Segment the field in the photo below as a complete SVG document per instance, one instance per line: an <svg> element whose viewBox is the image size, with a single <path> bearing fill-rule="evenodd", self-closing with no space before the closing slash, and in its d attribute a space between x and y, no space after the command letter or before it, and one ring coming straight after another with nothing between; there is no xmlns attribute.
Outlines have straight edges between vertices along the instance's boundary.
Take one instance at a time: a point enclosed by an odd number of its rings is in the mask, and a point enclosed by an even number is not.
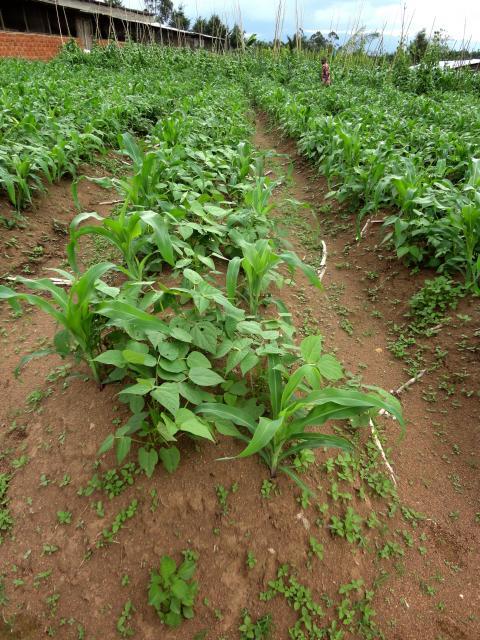
<svg viewBox="0 0 480 640"><path fill-rule="evenodd" d="M0 461L0 637L87 639L134 637L191 640L331 639L473 640L479 637L478 595L480 508L478 500L480 304L480 112L476 77L422 70L412 79L400 63L384 69L339 62L331 88L319 85L318 61L311 56L225 55L138 46L95 50L89 57L70 46L49 64L2 60L1 88L0 313L2 407Z"/></svg>

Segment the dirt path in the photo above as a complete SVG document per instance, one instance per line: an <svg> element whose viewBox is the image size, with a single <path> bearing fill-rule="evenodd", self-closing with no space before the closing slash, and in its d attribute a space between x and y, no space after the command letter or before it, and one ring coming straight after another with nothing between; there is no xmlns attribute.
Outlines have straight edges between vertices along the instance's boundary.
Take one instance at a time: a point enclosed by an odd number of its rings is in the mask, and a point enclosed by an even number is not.
<svg viewBox="0 0 480 640"><path fill-rule="evenodd" d="M135 630L134 638L176 640L232 640L240 637L241 611L247 607L253 618L271 613L274 625L273 640L284 640L298 617L280 596L266 602L258 598L285 562L326 612L321 624L330 627L327 638L341 637L334 629L348 629L341 621L349 596L339 594L340 587L362 579L367 588L379 587L372 603L364 598L355 605L365 624L365 637L381 637L368 626L370 603L377 612L375 621L388 640L476 639L480 636L478 580L478 470L478 339L474 334L480 323L477 301L463 301L458 312L473 318L465 324L455 319L437 339L448 352L443 367L416 384L403 399L408 422L406 440L397 444L398 427L386 421L392 461L399 479L402 512L391 497L363 491L358 479L348 482L323 467L332 454L320 452L306 477L319 496L308 504L302 501L298 488L283 476L270 485L266 470L255 457L236 463L219 462L217 458L238 453L238 445L222 438L215 447L182 442L182 463L171 477L159 467L151 480L126 470L117 474L119 495L113 498L98 490L90 495L78 495L96 473L100 475L116 466L112 453L97 461L98 445L126 415L112 385L101 392L83 369L65 369L63 362L54 357L32 362L17 381L11 373L20 356L53 336L54 324L34 311L16 319L3 307L0 311L2 337L1 384L1 470L12 474L9 491L13 530L0 547L0 596L4 623L0 636L25 640L48 636L63 640L121 637L115 629L125 603L131 601L136 609L128 625ZM276 191L277 215L287 239L313 263L318 260L320 239L325 236L329 254L324 295L301 281L284 289L281 296L294 312L299 332L324 333L329 351L335 349L353 377L388 388L397 387L408 378L404 363L389 356L389 324L400 321L410 294L422 284L375 245L381 237L377 228L362 245L353 246L350 216L334 207L330 213L321 213L326 186L296 155L293 143L283 141L260 120L255 140L258 147L289 155L295 162L290 184ZM175 631L162 627L147 601L148 575L165 553L179 559L186 548L198 552L199 597L194 618ZM66 223L74 214L66 183L63 192L50 191L30 240L58 237L51 225L49 207L65 199L59 214ZM330 532L330 517L343 517L350 506L374 527L362 526L360 540L352 544ZM102 531L133 499L139 500L136 514L109 545L96 547ZM442 375L467 371L453 397L437 389ZM35 272L64 259L60 240L53 254L35 262ZM95 191L81 195L87 208L111 197ZM369 481L385 485L384 467L372 465ZM311 202L316 214L285 204L287 198ZM271 170L289 168L288 156L271 160ZM421 399L431 385L439 395L437 403L428 403ZM312 536L324 547L323 561L312 552ZM292 589L297 602L310 602L301 587ZM393 556L382 559L377 556L389 540ZM59 524L59 511L71 513L71 523ZM228 494L226 507L217 499L221 486ZM470 397L461 394L461 385L476 392ZM375 525L371 512L377 513L381 525ZM343 637L358 640L356 631ZM248 553L257 561L247 566Z"/></svg>
<svg viewBox="0 0 480 640"><path fill-rule="evenodd" d="M427 518L420 526L424 535L425 556L415 550L405 558L402 575L391 574L383 605L378 606L378 613L391 628L387 638L478 638L480 634L480 591L477 578L480 567L479 476L480 427L479 356L480 303L472 298L463 300L456 312L468 319L465 323L452 312L453 320L426 347L433 354L437 346L445 355L437 371L429 371L401 397L408 424L405 440L397 442L399 431L393 422L388 423L386 434L398 480L400 500ZM327 270L324 281L327 294L306 298L290 293L291 308L297 308L297 324L315 324L353 375L362 377L363 382L394 390L410 378L403 361L392 357L387 347L392 340L392 325L404 322L410 296L421 287L426 276L413 277L381 242L383 235L380 225L371 225L367 239L357 245L354 240L353 217L324 197L329 190L325 180L317 177L314 168L297 155L294 142L283 139L263 116L257 120L256 146L262 149L272 149L294 161L291 185L286 187L282 195L311 204L312 211L299 210L292 219L288 210L281 215L288 239L314 264L319 254L317 236L326 240L328 252ZM436 594L427 595L421 585L433 583ZM320 226L316 231L312 212Z"/></svg>

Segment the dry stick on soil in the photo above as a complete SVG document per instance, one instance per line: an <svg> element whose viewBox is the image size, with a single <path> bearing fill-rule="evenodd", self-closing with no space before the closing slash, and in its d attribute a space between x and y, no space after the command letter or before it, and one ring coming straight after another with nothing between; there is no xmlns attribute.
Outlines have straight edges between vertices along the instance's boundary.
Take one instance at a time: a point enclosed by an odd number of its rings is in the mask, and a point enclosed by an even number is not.
<svg viewBox="0 0 480 640"><path fill-rule="evenodd" d="M319 268L318 267L317 273L320 281L322 280L325 274L326 270L327 254L327 249L326 244L322 239L321 243L322 247L322 257Z"/></svg>
<svg viewBox="0 0 480 640"><path fill-rule="evenodd" d="M60 286L71 286L72 284L71 280L56 278L49 278L50 281L54 284ZM9 281L13 282L17 282L17 277L7 277L6 280Z"/></svg>
<svg viewBox="0 0 480 640"><path fill-rule="evenodd" d="M99 201L98 206L109 205L119 204L124 202L125 201L121 199L117 199L117 200L106 201L100 202Z"/></svg>
<svg viewBox="0 0 480 640"><path fill-rule="evenodd" d="M384 222L384 219L369 219L365 224L362 229L360 233L360 235L361 239L365 235L368 228L371 224L379 224Z"/></svg>
<svg viewBox="0 0 480 640"><path fill-rule="evenodd" d="M397 488L397 480L394 471L387 458L382 445L379 439L375 425L370 418L369 423L371 428L372 436L374 443L379 451L384 463L388 470L393 483ZM417 375L411 378L397 389L391 391L392 395L398 397L402 392L420 379L425 373L426 369L420 371ZM384 409L380 409L379 415L389 415Z"/></svg>

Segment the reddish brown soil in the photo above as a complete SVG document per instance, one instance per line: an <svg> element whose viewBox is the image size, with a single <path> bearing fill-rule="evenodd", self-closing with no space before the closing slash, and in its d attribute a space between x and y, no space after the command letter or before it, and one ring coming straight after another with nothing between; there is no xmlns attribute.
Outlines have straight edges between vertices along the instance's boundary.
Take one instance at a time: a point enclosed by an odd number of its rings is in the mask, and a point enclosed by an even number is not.
<svg viewBox="0 0 480 640"><path fill-rule="evenodd" d="M46 376L62 362L54 356L30 363L18 382L11 374L20 356L54 334L53 322L34 311L14 320L5 307L0 308L0 326L3 331L1 371L2 405L1 412L2 470L12 470L12 461L26 455L29 461L14 473L9 492L15 526L0 548L0 566L7 602L3 605L4 637L27 639L43 638L50 626L60 640L80 637L77 625L83 626L87 640L117 638L116 623L126 601L131 600L136 608L131 624L140 639L190 640L204 630L208 639L237 638L241 611L247 607L254 617L270 612L275 623L274 640L284 640L296 617L281 598L261 603L258 596L283 562L296 568L299 581L309 586L317 602L326 593L339 605L338 586L362 577L369 588L383 569L387 575L374 600L377 624L390 640L476 639L480 636L478 575L480 571L478 510L479 421L478 366L480 316L477 299L464 299L457 311L473 318L464 324L455 317L431 342L448 351L444 366L415 384L402 398L408 423L405 440L398 442L399 429L390 421L385 424L402 503L426 516L414 529L397 515L391 519L388 533L367 532L370 541L366 550L329 535L327 527L317 527L315 505L303 509L298 503L299 490L286 478L278 478L280 494L265 500L259 492L267 471L256 459L227 463L216 459L239 451L236 444L222 439L215 447L182 442L182 463L173 476L158 468L150 480L142 475L120 496L111 500L101 493L84 498L76 493L93 476L98 446L125 414L111 386L100 392L94 383L75 376L48 383ZM283 290L282 297L295 313L298 326L311 325L326 336L328 345L354 374L361 374L365 382L394 389L409 377L387 349L388 321L402 322L410 295L420 287L423 277L413 277L378 244L382 233L375 226L364 243L354 246L351 224L346 232L326 238L329 255L324 295L301 281ZM197 574L200 591L195 618L173 631L162 626L146 599L149 571L158 565L160 555L169 554L179 560L187 547L200 553ZM263 121L258 123L256 146L289 154L295 161L292 186L277 191L278 214L299 254L312 256L310 249L302 247L298 221L279 211L286 196L321 206L326 187L296 155L293 143L279 141L277 133L269 133ZM45 232L52 239L51 216L66 222L74 213L66 181L38 203L34 222L27 228L36 244ZM102 529L135 497L139 502L138 512L109 546L97 550L94 545ZM375 545L399 538L394 529L408 529L415 542L402 559L378 560ZM320 465L325 456L322 452L306 478L318 490L318 502L329 502L327 476ZM469 375L450 399L436 388L442 375L466 370ZM351 504L365 518L373 508L381 515L388 509L387 503L369 495L364 502L355 495ZM214 492L217 484L229 488L236 482L239 490L229 495L229 514L223 516ZM83 193L85 207L98 210L96 203L111 197L90 184L91 194ZM325 546L324 561L308 558L310 534ZM345 306L354 331L351 337L341 329L335 305ZM367 296L368 272L377 272L378 300L372 304ZM34 409L25 402L30 393L39 389L48 394ZM62 238L42 266L63 259ZM58 525L57 511L72 511L72 524ZM432 405L421 398L431 384L439 399ZM103 500L106 516L100 519L91 506L94 501ZM100 471L115 467L114 455L103 456ZM245 564L248 550L257 557L257 565L249 571ZM55 612L45 599L53 594L60 594ZM329 515L343 513L343 505L330 504ZM60 548L50 556L42 552L46 543ZM11 273L23 264L20 259L6 266ZM312 214L303 209L297 216L310 222ZM469 398L461 394L461 386L476 392ZM158 491L158 507L153 506L151 489ZM39 484L43 473L52 481L47 487ZM335 264L350 262L351 269L335 269ZM370 316L374 308L384 313L381 319ZM59 486L66 473L72 480L64 487ZM120 586L123 575L129 575L129 586ZM426 595L425 583L435 589L434 595ZM464 333L467 348L457 349ZM335 609L327 610L328 621L335 617ZM53 203L65 203L53 213ZM52 570L43 581L38 574ZM348 255L343 254L346 244L352 245ZM328 221L319 217L321 228ZM17 234L23 247L23 232Z"/></svg>
<svg viewBox="0 0 480 640"><path fill-rule="evenodd" d="M48 191L35 197L32 205L20 218L16 218L9 202L5 197L0 199L0 218L19 222L18 226L8 230L2 226L0 230L0 277L11 274L27 277L37 272L37 265L44 267L47 262L59 267L65 258L65 241L69 223L77 212L73 202L71 189L72 179L65 177L59 183L48 186ZM101 215L106 215L112 209L112 205L103 205L99 203L112 201L116 196L92 182L84 180L79 182L78 191L79 200L86 211L95 211ZM98 167L88 168L88 176L93 177L105 176L105 171Z"/></svg>

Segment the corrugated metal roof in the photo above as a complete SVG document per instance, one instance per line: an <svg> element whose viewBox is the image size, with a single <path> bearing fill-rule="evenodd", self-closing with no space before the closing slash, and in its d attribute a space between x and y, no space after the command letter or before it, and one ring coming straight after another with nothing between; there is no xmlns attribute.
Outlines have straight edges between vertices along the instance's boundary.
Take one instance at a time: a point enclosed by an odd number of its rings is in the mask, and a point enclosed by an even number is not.
<svg viewBox="0 0 480 640"><path fill-rule="evenodd" d="M208 39L218 39L218 37L206 35L196 32L183 30L156 22L155 16L145 11L132 9L113 7L97 0L33 0L33 1L56 6L74 9L86 13L103 15L127 22L133 22L147 25L151 27L187 35L195 36Z"/></svg>
<svg viewBox="0 0 480 640"><path fill-rule="evenodd" d="M97 0L34 0L34 1L56 6L74 9L83 12L87 13L104 15L130 22L136 22L144 24L151 24L156 21L154 16L145 11L122 8L113 7Z"/></svg>
<svg viewBox="0 0 480 640"><path fill-rule="evenodd" d="M439 61L439 66L442 68L458 68L466 66L480 65L480 59L468 59L466 60Z"/></svg>
<svg viewBox="0 0 480 640"><path fill-rule="evenodd" d="M464 67L480 65L480 59L467 59L465 60L459 60L439 61L438 66L443 69L447 68L451 69L455 69ZM416 69L420 67L420 64L410 66L410 69Z"/></svg>

